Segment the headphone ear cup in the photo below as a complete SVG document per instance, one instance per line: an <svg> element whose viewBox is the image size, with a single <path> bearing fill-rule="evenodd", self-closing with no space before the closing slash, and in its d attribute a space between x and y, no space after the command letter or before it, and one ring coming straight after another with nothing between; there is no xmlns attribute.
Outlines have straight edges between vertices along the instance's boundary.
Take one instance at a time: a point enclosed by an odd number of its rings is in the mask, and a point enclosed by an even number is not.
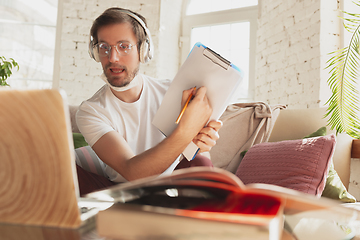
<svg viewBox="0 0 360 240"><path fill-rule="evenodd" d="M95 53L96 51L94 53L94 49L95 47L93 43L92 36L90 39L88 52L91 58L95 60L96 62L100 62L100 59L97 53Z"/></svg>
<svg viewBox="0 0 360 240"><path fill-rule="evenodd" d="M91 45L92 44L89 44L89 48L88 52L90 57L95 60L94 54L93 53L93 49Z"/></svg>
<svg viewBox="0 0 360 240"><path fill-rule="evenodd" d="M92 51L92 56L93 58L96 62L100 62L100 58L97 52L98 51L94 51L95 46L94 48L93 46Z"/></svg>
<svg viewBox="0 0 360 240"><path fill-rule="evenodd" d="M142 63L146 63L150 60L148 55L149 53L149 46L148 39L146 39L142 44L140 48L140 52L139 54L140 58L140 62Z"/></svg>

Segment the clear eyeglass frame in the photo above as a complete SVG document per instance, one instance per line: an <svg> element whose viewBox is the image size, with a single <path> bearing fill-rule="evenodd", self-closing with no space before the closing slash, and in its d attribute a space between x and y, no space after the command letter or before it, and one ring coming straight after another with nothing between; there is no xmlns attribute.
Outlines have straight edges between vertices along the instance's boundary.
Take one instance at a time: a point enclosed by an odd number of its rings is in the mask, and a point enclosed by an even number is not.
<svg viewBox="0 0 360 240"><path fill-rule="evenodd" d="M103 42L100 42L94 45L95 48L98 53L99 56L102 57L109 56L113 47L115 47L116 51L122 56L124 56L128 55L131 51L137 44L133 45L129 43L125 42L120 42L114 45L111 45L107 43Z"/></svg>

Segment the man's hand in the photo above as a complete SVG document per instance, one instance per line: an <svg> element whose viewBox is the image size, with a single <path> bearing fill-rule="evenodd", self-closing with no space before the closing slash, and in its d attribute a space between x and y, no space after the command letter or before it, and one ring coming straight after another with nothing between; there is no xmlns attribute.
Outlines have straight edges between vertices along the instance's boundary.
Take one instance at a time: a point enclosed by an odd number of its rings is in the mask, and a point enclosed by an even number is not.
<svg viewBox="0 0 360 240"><path fill-rule="evenodd" d="M181 106L183 106L190 95L192 93L194 96L188 105L179 123L179 128L183 130L180 131L187 136L192 138L189 139L190 142L204 127L208 121L211 115L212 111L209 101L206 95L206 87L200 87L199 89L195 90L192 89L186 90L183 93Z"/></svg>
<svg viewBox="0 0 360 240"><path fill-rule="evenodd" d="M196 90L191 89L183 91L182 104L183 107L190 94L194 94L194 97L188 106L180 122L180 124L186 125L186 130L190 130L194 133L192 141L200 148L200 152L205 152L209 151L216 143L219 138L218 130L222 127L222 122L213 120L206 125L211 115L212 111L210 104L206 95L206 87L202 87Z"/></svg>
<svg viewBox="0 0 360 240"><path fill-rule="evenodd" d="M193 141L200 149L199 153L203 152L207 152L210 151L213 146L215 146L216 142L219 138L218 130L222 127L222 123L220 120L216 121L214 120L209 122L207 126L203 128L193 140Z"/></svg>

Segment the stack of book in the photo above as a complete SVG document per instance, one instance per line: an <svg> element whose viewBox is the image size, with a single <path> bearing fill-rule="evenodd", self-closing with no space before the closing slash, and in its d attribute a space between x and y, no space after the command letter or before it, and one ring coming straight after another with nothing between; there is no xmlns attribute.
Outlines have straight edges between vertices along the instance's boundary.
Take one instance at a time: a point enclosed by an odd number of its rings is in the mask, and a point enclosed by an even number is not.
<svg viewBox="0 0 360 240"><path fill-rule="evenodd" d="M98 200L116 202L113 206L104 211L99 212L97 219L97 231L100 236L118 239L281 239L284 231L284 215L294 216L306 212L327 211L328 221L339 220L349 221L355 215L354 211L344 207L332 200L317 198L311 195L301 193L297 191L267 184L258 184L244 185L234 174L218 168L198 167L174 171L173 175L161 177L151 177L115 186L109 189L89 194L88 197Z"/></svg>

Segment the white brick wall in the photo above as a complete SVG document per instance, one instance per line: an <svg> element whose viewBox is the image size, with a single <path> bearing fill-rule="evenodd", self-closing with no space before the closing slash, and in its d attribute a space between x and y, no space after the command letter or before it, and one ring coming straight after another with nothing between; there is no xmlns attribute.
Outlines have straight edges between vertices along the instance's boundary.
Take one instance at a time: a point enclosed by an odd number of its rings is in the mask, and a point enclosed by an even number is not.
<svg viewBox="0 0 360 240"><path fill-rule="evenodd" d="M323 106L329 95L329 91L326 82L328 75L328 70L324 70L326 62L329 57L327 53L336 50L339 46L339 22L337 9L338 5L337 0L290 0L286 1L278 0L262 0L260 5L257 38L255 99L264 101L270 104L288 104L290 108L311 108Z"/></svg>
<svg viewBox="0 0 360 240"><path fill-rule="evenodd" d="M165 77L170 78L174 76L177 70L179 62L178 36L179 38L182 0L94 0L63 0L62 13L62 29L60 59L60 78L59 82L53 84L65 90L68 96L68 100L70 104L79 104L84 100L92 96L103 84L102 80L98 78L102 71L101 65L90 58L88 54L89 33L93 20L109 7L117 6L119 7L128 8L141 14L147 19L148 25L151 32L155 47L155 59L149 63L140 67L140 71L151 76L161 78Z"/></svg>
<svg viewBox="0 0 360 240"><path fill-rule="evenodd" d="M328 53L339 48L339 34L340 30L337 8L337 0L260 0L257 40L255 95L255 100L267 102L271 104L288 104L290 108L322 107L330 95L326 81L328 77L328 70L324 70L326 62L329 57ZM113 6L118 6L131 9L139 12L147 18L149 27L155 47L155 59L149 63L141 66L141 72L154 77L163 78L173 78L178 70L179 62L179 49L178 44L181 22L182 0L63 0L63 7L60 66L60 82L55 84L66 90L70 104L78 104L93 95L104 83L97 77L102 73L101 65L88 57L88 49L89 31L93 20L107 8Z"/></svg>

